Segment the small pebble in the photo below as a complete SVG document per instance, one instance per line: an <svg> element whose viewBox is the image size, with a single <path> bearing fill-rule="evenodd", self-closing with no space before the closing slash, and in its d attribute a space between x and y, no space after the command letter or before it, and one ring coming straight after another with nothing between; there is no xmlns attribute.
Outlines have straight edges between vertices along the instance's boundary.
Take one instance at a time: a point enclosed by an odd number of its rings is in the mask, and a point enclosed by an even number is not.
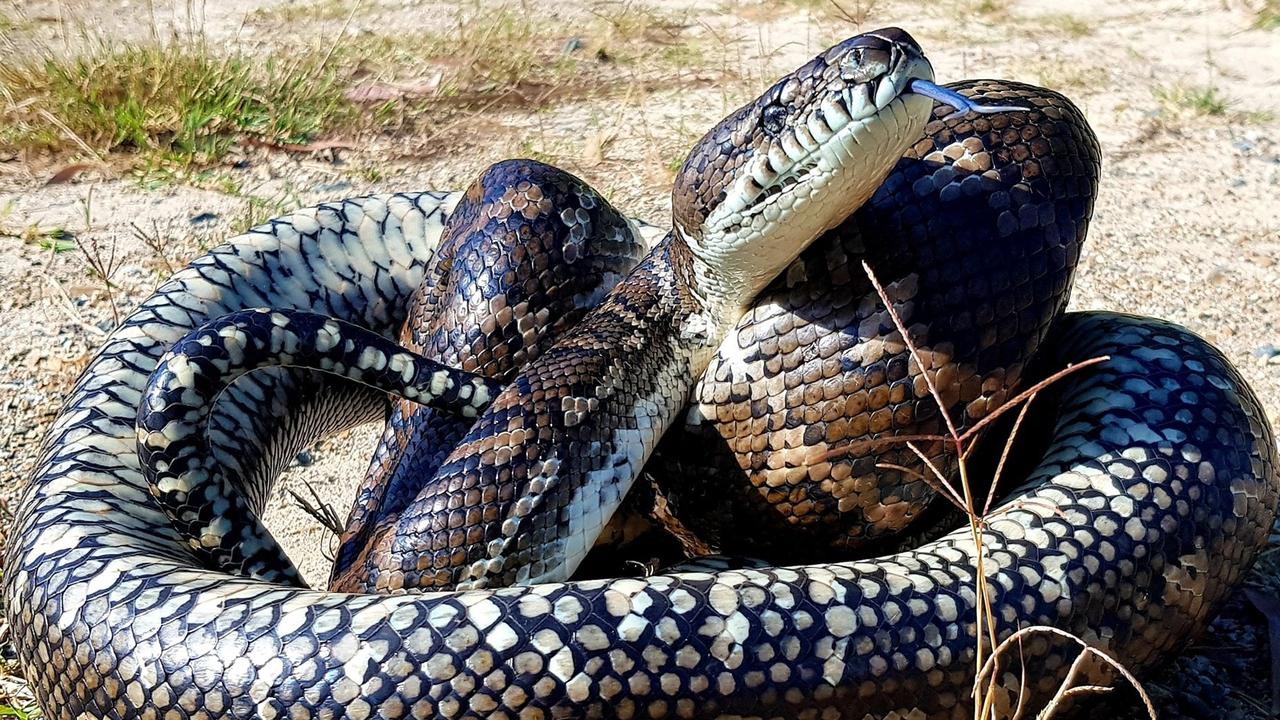
<svg viewBox="0 0 1280 720"><path fill-rule="evenodd" d="M198 226L210 224L214 222L218 219L218 215L211 212L205 212L190 218L190 224Z"/></svg>
<svg viewBox="0 0 1280 720"><path fill-rule="evenodd" d="M1263 359L1268 359L1280 356L1280 349L1274 344L1269 343L1257 347L1253 350L1252 354L1256 357Z"/></svg>
<svg viewBox="0 0 1280 720"><path fill-rule="evenodd" d="M305 450L298 453L295 458L296 464L303 467L309 466L313 464L314 460L313 456L310 451Z"/></svg>

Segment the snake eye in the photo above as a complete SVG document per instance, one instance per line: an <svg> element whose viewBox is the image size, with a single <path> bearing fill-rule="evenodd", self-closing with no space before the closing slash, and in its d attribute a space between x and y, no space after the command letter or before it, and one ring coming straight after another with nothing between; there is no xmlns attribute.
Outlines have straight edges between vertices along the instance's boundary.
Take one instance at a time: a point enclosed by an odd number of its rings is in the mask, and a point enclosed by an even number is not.
<svg viewBox="0 0 1280 720"><path fill-rule="evenodd" d="M774 103L766 106L762 113L762 127L769 135L777 135L784 129L787 112L785 108L779 104Z"/></svg>
<svg viewBox="0 0 1280 720"><path fill-rule="evenodd" d="M888 71L893 62L892 49L886 50L871 48L856 47L848 54L840 65L840 77L844 80L851 82L865 82L884 74Z"/></svg>

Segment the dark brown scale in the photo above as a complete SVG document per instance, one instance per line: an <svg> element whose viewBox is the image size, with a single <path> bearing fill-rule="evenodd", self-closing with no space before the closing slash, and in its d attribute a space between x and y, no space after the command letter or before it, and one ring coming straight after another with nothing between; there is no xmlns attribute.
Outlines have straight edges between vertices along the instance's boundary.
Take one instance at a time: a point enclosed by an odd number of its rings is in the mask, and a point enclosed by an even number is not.
<svg viewBox="0 0 1280 720"><path fill-rule="evenodd" d="M440 246L414 299L400 339L406 347L447 365L504 381L540 354L599 301L638 262L645 249L628 221L591 188L569 173L533 160L502 161L486 169L467 191L446 223ZM407 401L396 400L366 477L359 487L333 570L335 580L349 568L378 524L392 521L411 502L461 440L473 421ZM490 507L494 496L491 487L486 493L474 488L456 498L462 508ZM473 527L480 525L474 511L458 509L449 516Z"/></svg>
<svg viewBox="0 0 1280 720"><path fill-rule="evenodd" d="M332 586L339 590L392 591L409 588L486 587L563 579L576 568L611 519L661 437L679 415L697 378L734 318L777 272L825 229L866 201L908 141L924 124L927 106L917 98L877 110L874 123L851 126L852 139L878 132L891 151L876 150L835 168L801 198L812 204L807 218L786 209L787 225L772 220L774 237L757 230L741 242L702 222L729 201L747 203L737 210L757 226L765 216L760 197L721 192L741 175L740 165L766 157L778 173L784 137L761 129L767 110L791 83L823 77L824 92L807 91L784 110L788 124L801 125L826 99L887 82L900 84L931 71L918 46L904 31L892 29L854 37L833 47L727 117L694 147L689 164L710 160L695 182L679 181L673 192L673 216L679 232L670 233L601 304L549 349L524 367L466 434L402 512L386 516L362 543L357 556ZM499 323L523 312L515 298L494 299ZM496 502L477 507L467 500L475 489L499 493ZM513 214L530 212L518 199L484 198L484 203L510 207ZM433 295L410 326L437 311L443 296ZM536 269L568 260L541 255L533 260ZM776 241L769 252L751 250L768 238ZM741 136L724 152L722 135ZM892 69L876 53L898 57ZM440 267L450 264L448 250L440 251ZM476 287L476 295L492 296L489 288Z"/></svg>
<svg viewBox="0 0 1280 720"><path fill-rule="evenodd" d="M1065 306L1096 193L1100 163L1099 147L1078 109L1056 92L1010 82L967 81L950 86L982 103L1027 106L1031 111L933 121L872 199L851 218L810 247L760 298L728 338L699 384L686 422L666 437L650 467L680 535L700 538L690 551L714 550L792 560L862 547L869 541L908 526L934 500L935 492L921 479L876 465L888 462L926 473L925 465L903 446L867 445L864 440L891 435L946 432L926 384L859 263L865 258L886 288L942 392L951 417L962 431L997 408L1019 386L1025 364ZM923 448L947 474L955 473L955 458L935 442ZM946 117L953 109L939 106L934 118Z"/></svg>
<svg viewBox="0 0 1280 720"><path fill-rule="evenodd" d="M590 548L640 470L623 451L632 445L618 438L630 432L650 448L657 440L688 385L686 348L668 340L672 328L697 310L696 300L687 292L688 250L668 238L629 274L626 291L611 293L592 316L596 321L573 328L508 386L450 453L431 480L399 515L389 515L374 529L349 570L332 585L338 591L386 592L407 588L451 587L470 580L499 586L533 581L557 570L563 555L580 557ZM504 431L541 442L503 442ZM613 481L583 483L596 472L610 475ZM594 494L588 501L574 498L580 491ZM497 501L474 505L477 496ZM613 379L607 390L598 380Z"/></svg>

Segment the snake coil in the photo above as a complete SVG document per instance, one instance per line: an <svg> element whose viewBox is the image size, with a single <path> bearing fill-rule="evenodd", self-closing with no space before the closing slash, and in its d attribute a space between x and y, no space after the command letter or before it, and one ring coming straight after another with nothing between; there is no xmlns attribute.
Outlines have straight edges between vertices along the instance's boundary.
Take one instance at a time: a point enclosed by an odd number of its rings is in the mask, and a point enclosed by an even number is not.
<svg viewBox="0 0 1280 720"><path fill-rule="evenodd" d="M329 203L271 221L200 257L162 286L121 324L83 373L49 432L35 474L19 508L4 564L7 613L27 676L48 716L61 718L368 717L965 717L974 668L975 548L967 528L905 552L870 560L387 597L314 592L201 569L147 486L136 451L135 420L148 377L175 342L213 318L262 306L318 312L390 337L397 332L457 194L403 193ZM1066 315L1048 335L1037 361L1050 370L1103 354L1112 359L1057 385L1044 455L983 530L996 630L1003 638L1025 623L1050 624L1076 634L1134 668L1146 667L1190 637L1239 579L1270 531L1279 485L1275 442L1256 398L1222 355L1188 331L1160 321L1103 313ZM382 416L386 402L377 392L331 377L282 368L251 374L223 393L210 418L210 447L231 480L260 509L276 474L293 451L327 433ZM1065 673L1078 649L1042 640L1024 647L1031 703L1042 702ZM997 706L1010 712L1017 703L1019 676L1001 673Z"/></svg>

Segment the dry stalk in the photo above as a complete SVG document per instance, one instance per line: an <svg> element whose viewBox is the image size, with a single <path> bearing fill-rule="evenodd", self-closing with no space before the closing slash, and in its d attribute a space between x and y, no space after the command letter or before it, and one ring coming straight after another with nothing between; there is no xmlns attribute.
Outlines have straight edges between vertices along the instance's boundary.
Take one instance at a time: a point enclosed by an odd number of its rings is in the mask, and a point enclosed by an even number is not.
<svg viewBox="0 0 1280 720"><path fill-rule="evenodd" d="M839 18L852 25L855 29L859 28L865 23L869 16L875 9L877 2L873 0L864 4L861 0L856 0L852 11L848 10L835 0L828 0L829 4L833 7L835 13Z"/></svg>
<svg viewBox="0 0 1280 720"><path fill-rule="evenodd" d="M336 557L336 548L333 543L344 533L344 524L332 504L325 502L310 482L303 482L311 498L307 499L290 487L287 491L299 507L322 526L333 534L323 550L324 557L331 563Z"/></svg>
<svg viewBox="0 0 1280 720"><path fill-rule="evenodd" d="M53 114L43 108L38 108L37 113L48 122L53 125L84 152L93 159L100 166L106 166L104 158L97 152L83 139L61 120Z"/></svg>
<svg viewBox="0 0 1280 720"><path fill-rule="evenodd" d="M46 275L45 278L50 287L56 291L63 302L63 306L72 322L96 338L105 338L107 333L100 328L84 319L76 307L75 303L61 283L50 275Z"/></svg>
<svg viewBox="0 0 1280 720"><path fill-rule="evenodd" d="M169 275L173 275L175 271L166 254L163 240L158 228L158 222L153 218L150 234L136 223L131 221L130 225L135 238L139 240L160 259Z"/></svg>
<svg viewBox="0 0 1280 720"><path fill-rule="evenodd" d="M1063 702L1070 697L1087 693L1112 691L1112 687L1089 685L1072 687L1072 683L1086 659L1092 657L1109 667L1131 684L1137 692L1149 716L1154 720L1158 717L1152 701L1143 687L1124 665L1105 653L1089 645L1076 635L1052 626L1034 625L1019 629L998 645L991 657L980 669L975 681L975 685L990 673L994 685L998 667L997 657L1007 651L1016 644L1020 647L1024 637L1035 634L1045 634L1076 643L1081 647L1081 652L1070 668L1064 681L1046 707L1037 715L1037 720L1049 720L1055 712L1063 708Z"/></svg>
<svg viewBox="0 0 1280 720"><path fill-rule="evenodd" d="M119 310L114 296L115 288L113 278L123 259L117 256L117 242L113 235L109 248L105 252L96 236L86 241L79 233L72 237L76 247L79 251L91 276L96 278L102 282L111 307L114 323L119 325ZM92 186L82 204L86 231L84 235L91 235L92 213Z"/></svg>
<svg viewBox="0 0 1280 720"><path fill-rule="evenodd" d="M1027 396L1026 402L1022 404L1017 418L1004 446L990 485L982 513L984 517L990 512L990 508L995 496L996 490L1000 483L1007 460L1019 430L1036 395L1033 393Z"/></svg>
<svg viewBox="0 0 1280 720"><path fill-rule="evenodd" d="M907 442L906 446L927 466L932 475L921 475L931 486L940 491L959 509L967 512L968 508L964 499L957 493L955 489L945 482L945 476L929 457L912 442Z"/></svg>
<svg viewBox="0 0 1280 720"><path fill-rule="evenodd" d="M996 646L995 624L987 587L980 517L975 511L966 463L962 461L958 463L962 495L976 554L976 575L975 582L976 602L980 612L976 613L976 627L975 660L980 668L984 663L983 652L983 634L989 634L992 648ZM921 374L945 424L956 455L963 460L966 442L951 418L946 404L900 316L894 307L892 301L866 260L861 263L865 273L875 289ZM982 696L975 682L974 695L975 717L984 718ZM936 473L936 468L929 462L929 468ZM940 476L939 481L945 484L945 477Z"/></svg>
<svg viewBox="0 0 1280 720"><path fill-rule="evenodd" d="M975 663L979 670L974 676L973 698L974 716L982 720L995 719L995 690L998 680L1000 656L1015 644L1021 649L1021 639L1031 631L1039 630L1069 638L1084 648L1039 718L1046 720L1071 697L1111 689L1092 685L1076 686L1074 682L1085 659L1090 656L1098 657L1115 669L1137 689L1153 720L1156 714L1146 693L1133 676L1117 662L1070 633L1047 626L1035 626L1021 629L1002 642L998 642L983 545L983 531L992 517L1014 509L1011 505L991 512L991 506L1015 439L1027 415L1030 404L1041 391L1077 371L1109 360L1108 356L1097 357L1066 367L1017 394L963 432L959 432L931 372L937 369L926 366L901 317L869 264L863 261L863 268L909 352L911 359L919 370L946 426L946 434L887 437L862 441L826 452L826 460L883 444L905 444L926 466L928 473L909 472L922 479L966 514L975 551L976 640ZM1013 408L1018 408L1018 414L1003 448L981 510L976 509L967 462L981 431ZM958 490L950 484L941 470L916 443L921 441L939 442L956 455L960 486ZM1026 666L1019 653L1022 668L1015 719L1023 714L1025 703ZM993 649L989 657L984 654L985 642ZM882 464L878 466L906 470L893 465Z"/></svg>
<svg viewBox="0 0 1280 720"><path fill-rule="evenodd" d="M325 55L319 64L313 69L312 80L326 69L334 54L341 45L355 15L359 11L363 5L363 0L357 0L353 5L336 37L332 42L328 43L329 46Z"/></svg>

